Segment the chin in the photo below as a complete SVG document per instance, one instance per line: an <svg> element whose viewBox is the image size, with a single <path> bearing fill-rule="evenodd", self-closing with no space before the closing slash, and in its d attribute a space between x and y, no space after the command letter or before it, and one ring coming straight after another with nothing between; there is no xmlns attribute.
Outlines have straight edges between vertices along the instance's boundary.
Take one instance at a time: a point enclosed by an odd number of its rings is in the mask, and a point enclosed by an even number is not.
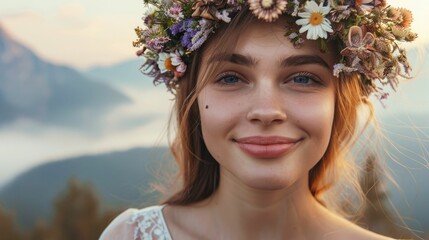
<svg viewBox="0 0 429 240"><path fill-rule="evenodd" d="M288 189L292 186L297 182L297 179L289 178L285 177L284 174L281 176L275 176L275 174L269 174L271 175L263 176L253 176L249 179L243 181L247 186L251 188L256 190L273 191L285 190Z"/></svg>

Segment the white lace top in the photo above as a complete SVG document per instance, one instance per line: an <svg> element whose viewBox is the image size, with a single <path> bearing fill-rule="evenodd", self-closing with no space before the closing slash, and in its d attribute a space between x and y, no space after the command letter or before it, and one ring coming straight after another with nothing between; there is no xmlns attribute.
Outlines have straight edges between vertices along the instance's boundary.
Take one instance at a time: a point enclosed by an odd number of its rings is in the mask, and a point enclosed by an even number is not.
<svg viewBox="0 0 429 240"><path fill-rule="evenodd" d="M124 212L114 219L101 235L100 240L172 240L172 239L163 216L162 210L164 205L160 206L154 206L138 210L136 209L129 209Z"/></svg>

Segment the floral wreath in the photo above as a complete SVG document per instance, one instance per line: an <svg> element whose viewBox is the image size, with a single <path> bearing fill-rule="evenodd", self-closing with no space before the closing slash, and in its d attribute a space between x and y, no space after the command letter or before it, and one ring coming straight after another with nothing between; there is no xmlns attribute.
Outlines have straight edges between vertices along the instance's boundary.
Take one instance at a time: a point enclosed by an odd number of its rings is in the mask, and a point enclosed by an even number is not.
<svg viewBox="0 0 429 240"><path fill-rule="evenodd" d="M333 75L338 77L342 74L358 73L365 85L368 94L373 93L380 99L386 98L389 94L382 88L389 84L395 91L401 77L408 78L411 68L408 62L405 49L399 47L399 42L410 42L416 39L417 35L411 31L410 26L413 19L412 14L409 10L402 8L397 8L387 5L386 0L144 0L146 8L143 18L144 26L135 28L138 39L132 44L140 49L136 55L144 57L145 61L140 70L145 74L154 78L154 85L164 83L174 95L180 84L180 79L186 71L192 53L201 46L222 22L229 23L238 11L246 7L259 19L268 22L274 22L284 13L294 18L292 24L286 28L285 36L297 47L301 46L305 39L318 41L322 51L326 50L328 41L339 40L342 59L333 67Z"/></svg>

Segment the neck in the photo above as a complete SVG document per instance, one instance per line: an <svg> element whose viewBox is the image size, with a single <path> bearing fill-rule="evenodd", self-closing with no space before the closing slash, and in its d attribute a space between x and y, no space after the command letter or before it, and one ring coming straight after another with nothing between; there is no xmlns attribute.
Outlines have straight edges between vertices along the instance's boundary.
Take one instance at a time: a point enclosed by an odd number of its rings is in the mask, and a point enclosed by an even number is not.
<svg viewBox="0 0 429 240"><path fill-rule="evenodd" d="M323 215L324 209L314 198L309 191L307 178L300 179L286 189L276 190L256 189L245 186L240 182L226 176L222 176L218 190L207 202L212 212L214 230L219 233L232 239L253 239L261 237L260 239L293 239L310 238L309 234L313 234L315 228L323 228L321 221L317 219ZM313 231L306 230L311 228Z"/></svg>

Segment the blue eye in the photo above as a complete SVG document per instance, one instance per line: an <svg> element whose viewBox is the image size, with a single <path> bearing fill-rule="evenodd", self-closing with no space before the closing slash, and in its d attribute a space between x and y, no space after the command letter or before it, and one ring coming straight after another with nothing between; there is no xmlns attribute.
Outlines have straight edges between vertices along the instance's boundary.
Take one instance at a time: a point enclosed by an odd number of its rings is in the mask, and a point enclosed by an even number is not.
<svg viewBox="0 0 429 240"><path fill-rule="evenodd" d="M301 76L297 76L293 77L293 81L296 83L303 84L307 84L311 81L313 80L308 76L303 76L302 74Z"/></svg>
<svg viewBox="0 0 429 240"><path fill-rule="evenodd" d="M219 79L223 82L221 83L228 84L234 84L239 82L241 80L238 77L234 76L227 76L225 77L221 78L223 79Z"/></svg>
<svg viewBox="0 0 429 240"><path fill-rule="evenodd" d="M216 83L222 85L236 85L243 81L241 76L237 73L233 72L224 72L217 77Z"/></svg>
<svg viewBox="0 0 429 240"><path fill-rule="evenodd" d="M290 78L290 82L295 85L300 86L316 86L321 84L321 83L320 79L316 76L310 73L306 72L302 72L300 73L295 74Z"/></svg>

